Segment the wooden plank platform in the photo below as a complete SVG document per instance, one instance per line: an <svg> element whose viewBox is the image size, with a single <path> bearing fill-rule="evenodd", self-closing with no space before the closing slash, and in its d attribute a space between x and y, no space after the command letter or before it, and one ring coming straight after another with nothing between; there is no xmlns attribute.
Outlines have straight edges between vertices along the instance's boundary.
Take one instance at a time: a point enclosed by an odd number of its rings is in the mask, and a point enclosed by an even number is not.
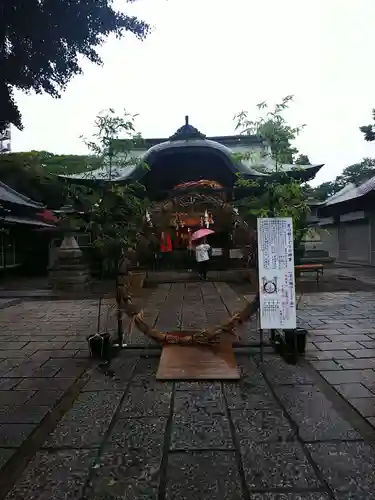
<svg viewBox="0 0 375 500"><path fill-rule="evenodd" d="M240 372L237 366L232 344L227 342L212 347L202 346L192 346L168 345L164 346L162 352L158 369L156 376L156 380L236 380L240 379Z"/></svg>

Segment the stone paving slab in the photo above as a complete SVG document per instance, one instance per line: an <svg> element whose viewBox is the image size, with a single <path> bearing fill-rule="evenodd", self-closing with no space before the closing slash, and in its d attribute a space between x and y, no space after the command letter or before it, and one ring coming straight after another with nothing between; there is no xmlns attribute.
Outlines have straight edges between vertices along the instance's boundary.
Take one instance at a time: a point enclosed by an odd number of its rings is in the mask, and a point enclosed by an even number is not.
<svg viewBox="0 0 375 500"><path fill-rule="evenodd" d="M50 415L63 396L88 367L86 336L95 332L97 327L98 300L64 300L56 302L8 300L0 302L0 469L13 457L18 449L23 446ZM105 302L103 309L103 318L109 305ZM61 468L65 461L61 458ZM80 355L83 351L85 360ZM32 498L30 489L28 495ZM7 308L2 307L6 302ZM52 496L49 491L48 499Z"/></svg>
<svg viewBox="0 0 375 500"><path fill-rule="evenodd" d="M159 357L144 358L141 350L124 351L112 364L116 376L112 378L95 368L85 386L57 424L19 478L7 499L59 499L86 500L125 498L166 499L201 498L309 500L374 498L374 432L363 434L355 419L328 396L327 387L333 387L339 399L344 398L363 422L375 427L375 370L373 365L375 296L358 292L304 296L298 322L310 330L307 357L314 368L305 364L290 366L275 355L266 354L261 373L258 356L248 353L237 358L242 377L240 383L200 382L161 382L154 380ZM78 378L88 369L85 336L96 331L98 301L93 300L50 302L26 302L0 310L0 469L35 430L40 428ZM151 293L145 309L146 320L162 329L189 328L220 322L242 306L242 299L225 283L162 285ZM114 329L113 301L104 301L102 325ZM242 345L259 339L252 323L241 328ZM148 339L129 329L131 343L143 349L149 345Z"/></svg>
<svg viewBox="0 0 375 500"><path fill-rule="evenodd" d="M77 499L81 498L83 489L87 475L87 470L93 463L95 459L95 455L94 451L86 450L61 450L57 453L44 452L39 452L26 470L18 485L6 496L7 500L54 500Z"/></svg>
<svg viewBox="0 0 375 500"><path fill-rule="evenodd" d="M300 443L296 442L290 442L288 443L246 443L245 447L241 448L241 452L246 482L248 489L261 489L265 490L275 488L312 489L318 488L322 486Z"/></svg>
<svg viewBox="0 0 375 500"><path fill-rule="evenodd" d="M350 498L373 499L375 452L346 415L341 414L320 388L321 379L306 364L295 367L284 364L276 355L266 355L263 366L258 356L242 355L237 358L244 377L240 383L198 382L165 382L159 386L145 385L147 377L155 377L158 357L145 358L124 351L113 363L114 378L107 376L98 369L93 370L85 388L34 457L6 498L14 500L49 499L95 500L124 498L131 499L255 499L318 500Z"/></svg>
<svg viewBox="0 0 375 500"><path fill-rule="evenodd" d="M343 442L339 443L317 443L308 445L308 448L313 458L326 479L330 487L335 493L337 498L345 498L340 494L346 491L351 494L355 498L366 498L370 499L375 498L375 460L373 450L363 443L359 442L354 443Z"/></svg>
<svg viewBox="0 0 375 500"><path fill-rule="evenodd" d="M375 407L375 340L375 293L359 292L353 293L343 292L334 294L328 293L306 296L302 299L299 314L300 325L309 329L307 358L324 379L334 386L337 392L344 397L353 408L366 418L369 424L374 425Z"/></svg>
<svg viewBox="0 0 375 500"><path fill-rule="evenodd" d="M13 305L20 303L20 300L16 298L0 298L0 309L4 309Z"/></svg>
<svg viewBox="0 0 375 500"><path fill-rule="evenodd" d="M172 455L168 463L166 495L164 496L168 500L205 500L209 498L213 500L225 499L238 500L243 499L240 478L236 461L236 456L234 452L222 451L193 451L189 453L176 453Z"/></svg>
<svg viewBox="0 0 375 500"><path fill-rule="evenodd" d="M149 324L161 331L195 330L219 324L228 319L229 315L242 309L246 303L245 298L241 297L226 283L200 282L196 283L175 283L161 284L156 289L152 289L145 300L138 301L142 307L144 320ZM124 331L124 340L128 345L137 346L145 346L154 345L154 342L135 329L131 329L125 322ZM249 322L245 328L241 326L238 332L242 338L237 344L242 345L252 342L259 342L259 336L254 328L255 324L249 329Z"/></svg>

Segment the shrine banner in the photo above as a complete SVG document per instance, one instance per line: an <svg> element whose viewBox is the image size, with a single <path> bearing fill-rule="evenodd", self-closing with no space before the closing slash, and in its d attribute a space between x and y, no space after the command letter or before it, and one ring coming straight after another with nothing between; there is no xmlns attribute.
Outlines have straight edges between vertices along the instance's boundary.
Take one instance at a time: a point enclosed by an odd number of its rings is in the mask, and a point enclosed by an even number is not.
<svg viewBox="0 0 375 500"><path fill-rule="evenodd" d="M262 329L296 329L296 324L295 275L294 270L293 225L292 218L257 218L259 282L260 302L260 325Z"/></svg>

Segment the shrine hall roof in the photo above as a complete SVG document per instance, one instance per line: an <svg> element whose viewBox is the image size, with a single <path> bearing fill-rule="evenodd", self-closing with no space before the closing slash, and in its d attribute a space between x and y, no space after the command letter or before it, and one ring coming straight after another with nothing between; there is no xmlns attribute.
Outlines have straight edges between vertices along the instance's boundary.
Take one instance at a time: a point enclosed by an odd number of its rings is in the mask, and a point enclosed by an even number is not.
<svg viewBox="0 0 375 500"><path fill-rule="evenodd" d="M374 176L357 186L353 183L350 183L344 187L344 188L327 199L324 206L330 206L349 201L363 197L371 192L375 191L375 176Z"/></svg>
<svg viewBox="0 0 375 500"><path fill-rule="evenodd" d="M323 164L311 165L298 165L290 164L276 165L275 161L268 155L256 153L245 159L235 160L236 151L218 142L207 139L194 139L186 141L163 142L152 147L141 155L132 155L125 161L120 161L118 166L115 161L110 174L108 166L104 166L92 171L85 173L74 174L67 176L60 176L73 181L101 181L124 182L133 182L141 179L148 172L144 165L149 163L150 159L160 153L169 149L188 148L201 148L217 150L226 156L231 162L233 166L233 170L246 177L258 178L270 176L277 173L286 173L292 177L301 178L308 180L314 177L318 171L322 168Z"/></svg>
<svg viewBox="0 0 375 500"><path fill-rule="evenodd" d="M12 204L21 205L32 208L40 209L45 206L41 203L37 202L18 192L6 184L0 181L0 203L4 202Z"/></svg>
<svg viewBox="0 0 375 500"><path fill-rule="evenodd" d="M308 180L312 179L323 165L277 165L271 156L271 151L268 143L262 137L255 135L240 135L207 137L197 129L189 124L188 117L185 117L185 124L167 139L137 139L129 152L129 140L116 139L113 143L120 159L117 165L115 159L110 172L107 165L88 173L62 176L71 182L80 183L88 183L98 181L124 182L131 183L139 180L147 173L146 164L152 169L152 165L157 155L184 150L188 153L195 151L200 153L211 150L226 158L226 162L234 174L239 174L246 178L257 178L268 177L283 172L293 177ZM120 157L123 149L126 158Z"/></svg>

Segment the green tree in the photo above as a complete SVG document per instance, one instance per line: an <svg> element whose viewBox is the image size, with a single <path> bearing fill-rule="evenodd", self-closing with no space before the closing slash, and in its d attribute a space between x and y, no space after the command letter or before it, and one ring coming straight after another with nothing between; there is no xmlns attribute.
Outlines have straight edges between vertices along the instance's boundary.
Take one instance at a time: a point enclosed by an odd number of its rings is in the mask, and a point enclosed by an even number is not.
<svg viewBox="0 0 375 500"><path fill-rule="evenodd" d="M240 200L237 204L240 213L252 228L256 226L256 219L259 217L292 217L293 221L295 249L299 246L302 239L308 229L307 218L310 210L306 201L307 199L303 183L297 180L292 179L286 174L280 173L277 180L268 181L262 180L253 181L241 178L238 179L237 186L248 189L252 194Z"/></svg>
<svg viewBox="0 0 375 500"><path fill-rule="evenodd" d="M310 194L311 196L319 201L325 201L328 197L333 195L334 194L339 191L339 190L335 182L328 181L321 184L314 188L310 188Z"/></svg>
<svg viewBox="0 0 375 500"><path fill-rule="evenodd" d="M257 108L261 113L256 119L250 119L248 111L242 111L234 116L236 130L245 135L258 135L265 139L270 145L272 157L275 161L277 166L283 164L293 164L298 151L292 144L293 142L305 127L305 125L291 126L285 117L285 112L289 109L290 105L294 97L290 95L283 98L281 102L277 104L272 108L264 101L258 104Z"/></svg>
<svg viewBox="0 0 375 500"><path fill-rule="evenodd" d="M35 200L43 203L53 209L58 209L67 202L67 197L69 194L68 186L65 182L58 178L58 174L63 174L82 173L97 168L100 164L98 157L91 155L57 155L44 151L33 151L29 152L13 153L0 155L0 180L21 193Z"/></svg>
<svg viewBox="0 0 375 500"><path fill-rule="evenodd" d="M372 119L374 123L367 125L359 127L360 131L364 134L364 139L369 142L371 142L375 140L375 109L372 109Z"/></svg>
<svg viewBox="0 0 375 500"><path fill-rule="evenodd" d="M335 180L338 190L341 189L349 183L353 183L356 185L358 185L371 177L375 175L375 159L369 158L364 158L361 162L349 166L344 169L341 175L337 176Z"/></svg>
<svg viewBox="0 0 375 500"><path fill-rule="evenodd" d="M261 178L256 181L245 179L240 176L237 182L238 186L249 190L251 194L238 202L238 208L241 214L250 225L255 227L257 217L293 217L294 239L295 249L299 248L303 237L307 230L307 216L309 212L309 207L306 202L306 183L293 179L283 172L277 172L270 180ZM280 104L276 105L272 111L266 111L265 115L259 117L254 120L249 120L247 112L235 116L237 130L244 134L258 134L265 138L271 146L272 156L277 165L293 162L298 150L292 146L292 142L305 126L291 127L283 115L293 97L288 95ZM268 105L264 102L258 105L258 109L268 110ZM305 156L301 155L303 160L309 159Z"/></svg>
<svg viewBox="0 0 375 500"><path fill-rule="evenodd" d="M54 175L53 171L58 169L59 163L53 164L54 155L43 152L32 151L23 153L13 153L0 155L0 180L17 191L35 200L43 203L52 209L58 209L65 204L68 194L68 187ZM51 164L47 167L45 163L45 159L47 155ZM59 161L65 164L64 157L59 155ZM83 156L80 161L84 164Z"/></svg>
<svg viewBox="0 0 375 500"><path fill-rule="evenodd" d="M71 200L81 215L72 217L71 223L74 228L90 231L93 237L92 244L103 264L104 273L112 273L116 268L120 253L128 248L134 248L137 244L140 232L144 222L148 201L145 197L145 187L136 182L130 185L122 185L112 182L96 183L91 172L87 172L87 178L93 180L90 187L71 185ZM136 132L134 123L135 115L131 115L125 111L122 116L117 116L114 110L110 109L99 114L95 121L96 131L93 141L84 139L97 161L106 172L106 178L110 180L116 177L122 168L129 167L139 160L131 156L131 151L142 139L140 134ZM114 147L120 142L121 148Z"/></svg>
<svg viewBox="0 0 375 500"><path fill-rule="evenodd" d="M46 151L34 152L30 153L36 153L44 170L50 174L63 175L67 175L77 173L81 173L99 168L100 164L96 156L92 155L72 155L68 154L66 155L54 154Z"/></svg>
<svg viewBox="0 0 375 500"><path fill-rule="evenodd" d="M7 0L0 3L0 131L9 123L22 128L21 115L13 96L14 89L39 93L45 92L54 97L59 97L72 77L82 72L80 60L84 57L95 64L103 63L97 50L111 33L119 38L130 32L142 40L149 31L149 26L135 17L126 15L115 8L113 0L82 0L78 1L62 0Z"/></svg>
<svg viewBox="0 0 375 500"><path fill-rule="evenodd" d="M323 201L325 200L342 189L351 182L357 186L375 175L375 159L369 158L365 158L360 162L346 167L340 175L336 177L334 181L325 182L314 188L312 188L312 195L319 200Z"/></svg>
<svg viewBox="0 0 375 500"><path fill-rule="evenodd" d="M311 164L310 160L308 156L303 154L301 154L296 158L295 163L297 165L311 165Z"/></svg>
<svg viewBox="0 0 375 500"><path fill-rule="evenodd" d="M92 140L82 137L83 141L91 152L93 156L91 156L96 166L100 165L104 170L104 174L110 180L117 176L119 171L125 167L133 165L135 160L132 154L133 149L142 144L143 140L141 134L135 130L135 120L138 115L133 115L124 110L123 115L119 117L113 108L99 112L94 123L96 131Z"/></svg>

